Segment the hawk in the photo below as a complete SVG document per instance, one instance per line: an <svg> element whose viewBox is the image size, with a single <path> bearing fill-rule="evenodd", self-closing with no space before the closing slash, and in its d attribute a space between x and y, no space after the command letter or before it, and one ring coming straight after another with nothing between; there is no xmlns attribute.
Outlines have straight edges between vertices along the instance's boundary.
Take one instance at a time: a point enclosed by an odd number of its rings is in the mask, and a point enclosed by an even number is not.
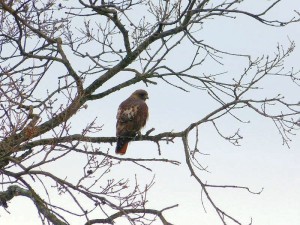
<svg viewBox="0 0 300 225"><path fill-rule="evenodd" d="M148 99L148 93L144 90L139 89L132 93L131 96L121 103L118 109L116 119L117 117L116 129L117 143L115 152L118 154L125 154L127 149L128 144L140 131L142 127L144 127L148 118L148 107L145 101Z"/></svg>

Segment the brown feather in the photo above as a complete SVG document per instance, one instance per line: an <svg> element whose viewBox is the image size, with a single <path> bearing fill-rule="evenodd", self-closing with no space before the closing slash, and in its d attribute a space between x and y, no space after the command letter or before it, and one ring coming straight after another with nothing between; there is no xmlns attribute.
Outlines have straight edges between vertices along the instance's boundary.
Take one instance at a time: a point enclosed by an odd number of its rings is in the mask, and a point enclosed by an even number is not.
<svg viewBox="0 0 300 225"><path fill-rule="evenodd" d="M117 115L116 134L118 140L117 142L116 153L119 153L123 147L122 142L127 143L131 141L141 129L141 128L145 126L148 116L148 109L147 105L145 101L148 97L147 91L142 90L137 90L128 98L120 104ZM124 152L125 155L127 144Z"/></svg>
<svg viewBox="0 0 300 225"><path fill-rule="evenodd" d="M125 140L122 138L118 138L117 143L117 144L115 152L117 154L121 154L121 155L125 154L128 146L129 140Z"/></svg>

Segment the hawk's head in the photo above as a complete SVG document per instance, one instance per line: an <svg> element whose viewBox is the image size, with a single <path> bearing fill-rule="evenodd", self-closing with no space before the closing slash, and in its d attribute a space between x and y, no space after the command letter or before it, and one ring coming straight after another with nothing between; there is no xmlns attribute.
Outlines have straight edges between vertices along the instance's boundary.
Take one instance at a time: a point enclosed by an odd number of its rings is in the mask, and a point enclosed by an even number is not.
<svg viewBox="0 0 300 225"><path fill-rule="evenodd" d="M149 99L148 94L145 90L140 89L138 90L137 90L131 95L132 97L146 101L146 99Z"/></svg>

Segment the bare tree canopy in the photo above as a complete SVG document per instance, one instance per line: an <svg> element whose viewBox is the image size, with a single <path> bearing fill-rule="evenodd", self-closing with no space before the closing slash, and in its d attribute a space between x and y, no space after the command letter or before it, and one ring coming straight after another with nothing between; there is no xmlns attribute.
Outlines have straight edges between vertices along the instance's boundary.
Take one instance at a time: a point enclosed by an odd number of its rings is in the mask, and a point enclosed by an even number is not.
<svg viewBox="0 0 300 225"><path fill-rule="evenodd" d="M283 0L262 1L259 8L254 8L252 0L111 0L80 0L76 1L58 0L0 0L0 135L0 167L1 177L0 206L8 212L11 200L18 200L17 195L29 199L37 209L41 224L63 225L68 224L161 224L168 225L177 223L167 216L169 211L180 209L178 202L156 208L148 206L160 200L148 198L151 189L156 183L154 169L158 165L187 169L199 191L199 208L213 211L220 224L242 224L239 215L227 211L213 194L215 190L241 190L252 196L263 191L259 188L255 191L246 186L209 183L204 177L208 170L201 162L204 152L201 148L201 135L199 131L209 125L219 137L238 147L243 137L239 129L229 134L220 121L229 120L242 126L249 123L247 117L240 116L242 112L249 112L274 124L273 129L279 132L278 137L287 148L299 126L300 105L297 96L286 95L285 90L299 90L299 65L286 66L285 62L295 49L294 40L273 47L272 53L256 55L226 46L215 46L213 40L207 40L206 35L213 23L249 20L258 25L279 30L300 22L300 12L283 10L281 15L272 13L287 2ZM105 132L103 126L110 123L114 129L117 114L110 115L110 119L103 124L91 115L95 105L102 111L105 105L116 106L129 96L137 85L141 85L148 91L150 101L161 101L151 97L151 87L161 87L167 96L169 90L178 90L178 96L170 96L173 102L179 96L185 96L187 103L191 92L199 93L199 102L189 102L189 108L178 108L187 118L189 122L179 129L163 124L164 130L155 129L152 125L141 135L136 137L134 141L152 150L155 157L131 157L115 155L116 138L113 133ZM180 143L180 151L184 159L164 157L165 148ZM148 182L144 184L134 172L140 169L147 174ZM189 119L189 112L201 108L203 113L195 120ZM213 32L215 38L226 38L221 27ZM270 86L271 80L277 80L282 86L280 90ZM131 174L121 173L128 165L134 168ZM127 96L115 97L121 90L126 90ZM238 62L243 69L235 68L233 62ZM89 123L82 125L82 118ZM64 174L70 170L74 170L72 174ZM180 123L178 118L173 123ZM67 168L73 162L73 167ZM268 91L263 91L266 86Z"/></svg>

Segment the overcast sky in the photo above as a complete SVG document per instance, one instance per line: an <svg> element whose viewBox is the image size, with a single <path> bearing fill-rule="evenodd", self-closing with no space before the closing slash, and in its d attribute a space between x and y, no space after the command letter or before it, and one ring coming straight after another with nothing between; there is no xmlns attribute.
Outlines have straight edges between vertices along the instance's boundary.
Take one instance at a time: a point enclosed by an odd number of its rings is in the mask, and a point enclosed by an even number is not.
<svg viewBox="0 0 300 225"><path fill-rule="evenodd" d="M200 159L201 164L208 167L209 172L200 172L202 180L212 184L248 186L254 192L264 189L260 195L253 195L243 190L209 189L212 197L220 207L244 224L249 224L252 217L254 225L300 225L300 146L299 133L294 136L289 148L283 146L281 138L273 122L260 117L249 111L241 112L240 116L246 121L251 120L250 124L241 124L233 120L220 120L219 126L226 132L231 132L241 127L243 138L240 147L236 147L220 138L213 128L207 124L199 128L199 147L202 152L207 154ZM155 185L150 191L148 197L150 201L148 207L160 209L176 204L180 206L164 213L169 222L178 225L217 225L222 223L208 202L204 200L205 211L202 206L200 187L190 175L189 171L184 162L184 154L181 142L177 140L174 144L162 145L162 157L177 160L183 163L179 166L157 163L148 165L153 172L124 163L118 166L119 170L115 172L115 176L127 176L134 179L135 173L142 184L150 182L155 174ZM98 117L99 124L104 124L103 130L100 135L105 136L113 136L115 132L115 118L118 105L136 89L142 88L147 90L150 98L148 104L150 111L150 117L144 131L154 127L157 133L164 131L179 131L185 128L189 123L197 121L216 107L215 103L202 91L190 88L190 93L185 93L166 84L146 87L141 83L112 94L110 98L88 104L87 114L83 112L76 116L76 121L73 125L74 132L81 129L91 118ZM270 54L272 56L276 49L278 42L287 48L290 40L295 40L296 48L286 62L286 67L292 67L300 69L299 63L300 55L300 33L299 24L292 24L283 28L268 27L244 16L239 16L235 20L228 18L217 19L203 25L204 29L199 32L205 42L222 50L258 56ZM0 212L0 224L11 225L37 225L39 220L36 210L31 201L16 196L11 202L8 209L11 214L6 213L1 207ZM136 143L131 143L126 156L136 158L142 157L149 158L158 156L156 144L146 142ZM284 92L292 100L296 101L299 96L299 87L293 86L286 87L277 80L271 81L265 85L265 93ZM228 71L229 75L242 71L244 64L229 57L224 59L225 67L219 68L207 61L205 71ZM272 11L272 15L282 18L288 18L292 8L300 10L300 2L287 0ZM191 46L182 46L175 54L170 56L168 63L179 69L184 60L190 58ZM77 161L65 161L58 164L56 169L62 170L62 179L65 175L71 178L76 167L80 163L80 159ZM251 1L251 5L244 5L254 11L267 1ZM82 221L75 220L71 225L80 225Z"/></svg>

